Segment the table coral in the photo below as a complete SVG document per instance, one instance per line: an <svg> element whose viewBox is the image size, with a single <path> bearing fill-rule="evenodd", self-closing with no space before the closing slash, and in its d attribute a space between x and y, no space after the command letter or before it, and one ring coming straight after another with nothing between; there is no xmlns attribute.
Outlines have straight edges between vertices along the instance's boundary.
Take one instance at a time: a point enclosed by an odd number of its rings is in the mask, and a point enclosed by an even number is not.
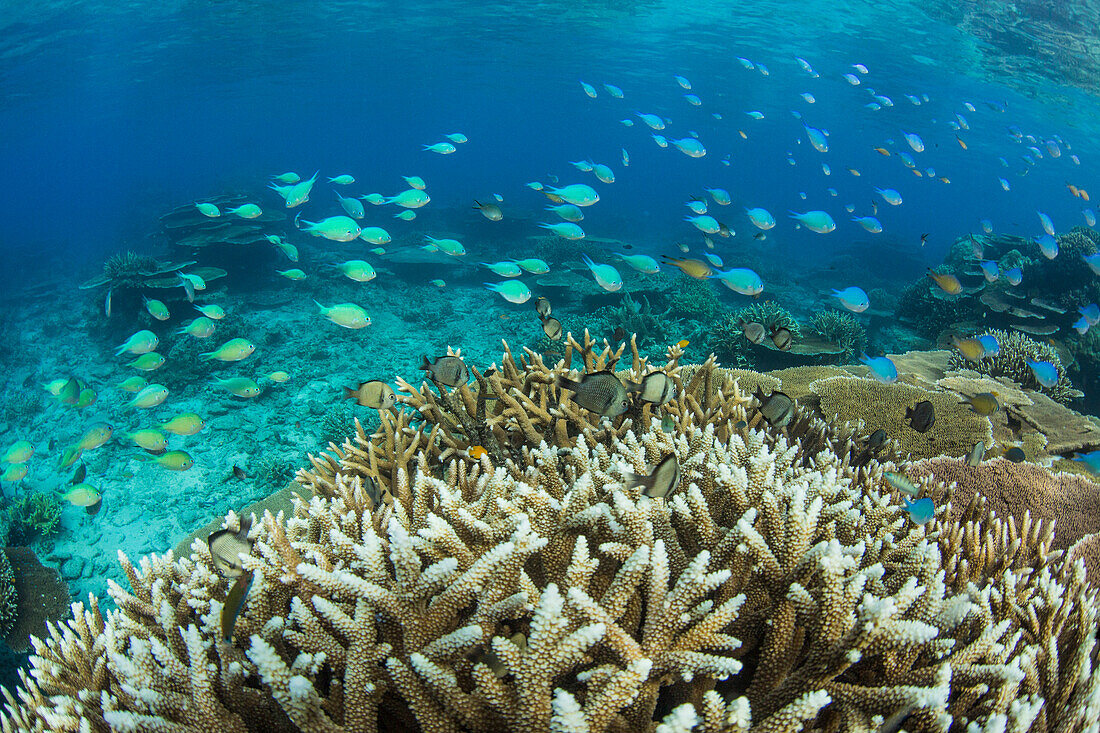
<svg viewBox="0 0 1100 733"><path fill-rule="evenodd" d="M980 335L993 335L997 340L1001 350L996 354L984 357L977 362L969 362L957 351L952 354L949 365L953 369L969 369L994 377L1007 377L1028 389L1045 394L1063 404L1082 395L1073 387L1055 348L1019 332L991 329ZM1029 359L1033 361L1046 361L1054 364L1059 377L1058 382L1049 388L1039 384L1032 370L1027 363Z"/></svg>
<svg viewBox="0 0 1100 733"><path fill-rule="evenodd" d="M879 463L853 468L854 436L800 411L782 431L765 425L754 401L709 361L685 385L676 348L659 368L631 350L631 379L660 368L678 384L674 400L606 420L575 406L554 384L570 360L548 367L530 351L518 361L508 352L492 370L469 366L477 387L438 388L401 383L402 405L369 437L362 430L297 476L314 496L294 499L293 516L267 513L247 526L253 550L240 561L255 579L228 642L219 623L228 580L218 576L206 544L196 540L188 557L149 555L136 565L119 556L131 589L109 588L119 609L104 617L94 597L35 646L34 670L8 698L2 730L313 731L727 731L868 730L901 707L912 707L909 731L944 731L967 724L1018 730L1075 730L1084 727L1100 681L1087 671L1097 663L1095 602L1080 573L1044 556L1031 574L1024 568L952 585L943 564L984 557L968 544L948 551L941 538L954 535L945 512L926 527L914 527L890 495ZM677 457L682 481L668 498L646 498L626 477L671 454ZM624 350L596 349L577 343L587 371L614 369ZM977 516L969 524L983 533L1004 532L995 517ZM242 518L230 513L224 527L239 532ZM475 438L486 450L471 458L466 447Z"/></svg>

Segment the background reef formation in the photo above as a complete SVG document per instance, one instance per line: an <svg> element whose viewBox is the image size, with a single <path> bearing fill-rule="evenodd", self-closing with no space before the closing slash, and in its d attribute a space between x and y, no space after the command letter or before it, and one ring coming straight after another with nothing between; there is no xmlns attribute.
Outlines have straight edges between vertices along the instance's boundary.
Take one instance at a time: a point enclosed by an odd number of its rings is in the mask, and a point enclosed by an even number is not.
<svg viewBox="0 0 1100 733"><path fill-rule="evenodd" d="M1086 585L1083 564L1069 565L1050 549L1051 527L1029 524L1026 536L988 512L952 523L945 508L925 527L914 527L888 492L881 463L866 461L854 436L801 412L781 430L770 426L733 377L707 362L685 383L676 347L662 369L677 385L677 398L661 407L645 403L610 421L585 412L554 384L577 351L589 372L613 368L624 349L596 351L587 337L583 345L569 339L564 363L548 368L533 351L517 362L507 348L500 365L455 391L400 383L406 410L383 414L380 429L369 437L361 430L297 475L314 496L294 499L293 516L267 514L247 531L253 547L241 563L255 578L228 642L219 627L226 587L204 542L195 541L190 557L148 556L136 566L119 556L132 590L110 587L119 610L103 615L94 597L35 646L34 670L8 698L2 730L323 731L722 731L873 730L886 718L908 708L907 730L1082 730L1100 701L1095 592ZM644 497L628 475L674 453L683 476L668 498ZM629 374L635 380L654 368L634 352ZM231 512L224 526L237 532L242 520Z"/></svg>

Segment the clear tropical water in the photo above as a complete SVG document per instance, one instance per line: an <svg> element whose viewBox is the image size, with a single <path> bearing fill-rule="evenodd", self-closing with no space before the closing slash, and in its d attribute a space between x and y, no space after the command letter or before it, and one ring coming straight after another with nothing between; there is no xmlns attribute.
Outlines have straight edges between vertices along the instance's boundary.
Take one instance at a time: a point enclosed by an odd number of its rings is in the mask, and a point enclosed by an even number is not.
<svg viewBox="0 0 1100 733"><path fill-rule="evenodd" d="M58 531L32 540L46 563L60 568L76 592L103 592L117 552L161 552L210 519L279 488L256 466L269 453L293 467L325 445L324 422L340 404L340 388L370 378L415 380L420 356L460 346L481 365L498 356L500 339L532 347L542 336L530 305L511 305L481 286L492 278L477 262L532 256L548 200L526 183L584 183L597 187L601 201L585 210L586 241L543 244L552 271L567 270L581 251L620 268L629 293L670 293L681 281L648 281L612 256L616 251L679 256L678 243L763 274L766 296L808 315L828 301L829 289L853 285L899 291L942 262L952 243L989 221L997 234L1042 235L1039 210L1062 232L1085 223L1086 202L1066 185L1100 194L1097 3L1005 4L942 2L668 2L325 2L8 3L0 20L0 166L6 175L0 257L6 278L0 305L4 441L29 440L37 447L27 478L5 484L6 502L34 492L65 493L73 469L57 470L62 451L99 420L114 425L114 440L86 456L87 480L110 500L102 516L66 504ZM334 195L395 194L407 187L400 176L422 176L432 200L412 222L395 219L395 206L367 207L363 225L384 226L394 239L379 256L364 242L338 244L305 236L286 220L281 233L302 250L303 285L275 274L293 265L267 244L194 251L167 243L158 220L171 209L234 193L277 213L289 211L266 184L285 171L321 175L308 203L289 212L311 221L343 213ZM194 316L180 287L163 293L173 316L163 323L152 320L135 297L103 315L104 289L79 290L110 255L126 251L226 268L228 274L207 297L231 313L203 352L234 336L256 341L257 355L239 365L206 365L175 331ZM151 411L128 410L118 383L136 373L112 352L130 334L145 327L157 332L169 361L147 379L169 385L170 399ZM199 435L169 441L195 458L192 470L175 472L144 462L124 433L159 423L185 410L201 414L209 426ZM710 213L736 232L707 251L683 204L706 188L728 189L732 205L709 204ZM622 294L556 289L555 309L580 323L598 307L619 305ZM695 360L706 357L709 322L680 314L675 324L650 336L654 351L690 335ZM75 375L98 391L99 401L80 412L49 398L37 385ZM267 382L256 400L227 397L210 377L256 376L278 369L289 371L287 383ZM358 303L374 321L363 330L343 330L318 316L312 301ZM664 117L668 139L698 137L707 154L696 159L658 145L636 112ZM324 266L351 257L368 259L380 274L370 283L349 283ZM418 250L424 234L455 236L465 244L466 258L428 257ZM825 210L837 223L828 235L796 228L787 211ZM766 207L779 223L760 240L743 208ZM611 166L617 179L606 185L569 163L588 159ZM469 206L499 193L505 220L490 223ZM451 155L421 149L457 131L469 138ZM884 232L872 235L850 219L872 214L874 200ZM802 124L827 132L828 152L813 149ZM714 284L729 311L753 302ZM880 351L913 345L895 335L871 342ZM874 188L896 188L904 204L888 206ZM702 104L691 105L673 75L687 78ZM915 153L903 133L919 134L926 149ZM339 188L326 181L350 173L356 183ZM247 480L226 479L235 464L246 468ZM545 294L537 278L524 276L535 296ZM898 153L914 157L915 176ZM592 283L582 266L575 282ZM1064 323L1058 339L1075 337ZM618 100L603 85L624 90Z"/></svg>

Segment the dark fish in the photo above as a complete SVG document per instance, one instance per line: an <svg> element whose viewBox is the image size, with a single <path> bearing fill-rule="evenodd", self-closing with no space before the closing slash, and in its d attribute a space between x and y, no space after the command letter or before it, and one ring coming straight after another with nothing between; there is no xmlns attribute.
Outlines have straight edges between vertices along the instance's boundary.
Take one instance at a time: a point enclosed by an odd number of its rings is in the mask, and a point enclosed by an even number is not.
<svg viewBox="0 0 1100 733"><path fill-rule="evenodd" d="M975 444L975 445L967 458L967 464L972 467L978 466L981 462L986 450L984 442L980 441Z"/></svg>
<svg viewBox="0 0 1100 733"><path fill-rule="evenodd" d="M86 513L91 516L97 515L104 503L104 498L101 494L99 501L94 504L85 507Z"/></svg>
<svg viewBox="0 0 1100 733"><path fill-rule="evenodd" d="M213 532L208 538L208 547L216 569L224 575L231 577L240 576L244 571L239 558L240 554L250 554L252 550L252 543L247 537L250 526L249 520L242 519L240 529L237 533L227 529L223 529Z"/></svg>
<svg viewBox="0 0 1100 733"><path fill-rule="evenodd" d="M875 451L881 449L886 442L888 437L886 431L880 428L868 436L866 443L868 449Z"/></svg>
<svg viewBox="0 0 1100 733"><path fill-rule="evenodd" d="M887 482L895 489L914 497L919 494L919 487L912 481L904 475L888 471L886 471L884 475Z"/></svg>
<svg viewBox="0 0 1100 733"><path fill-rule="evenodd" d="M561 339L563 330L561 322L557 319L552 317L544 317L542 320L542 328L546 336L552 340L556 341Z"/></svg>
<svg viewBox="0 0 1100 733"><path fill-rule="evenodd" d="M745 420L739 420L734 426L738 429L743 429L747 428L748 424Z"/></svg>
<svg viewBox="0 0 1100 733"><path fill-rule="evenodd" d="M79 484L84 482L87 472L86 465L82 461L74 473L73 477L70 480L70 484L74 485Z"/></svg>
<svg viewBox="0 0 1100 733"><path fill-rule="evenodd" d="M906 705L899 710L884 721L882 725L878 728L876 733L898 733L911 715L913 709L911 705Z"/></svg>
<svg viewBox="0 0 1100 733"><path fill-rule="evenodd" d="M757 322L745 322L740 325L744 335L747 340L754 344L761 344L764 340L767 334L764 326Z"/></svg>
<svg viewBox="0 0 1100 733"><path fill-rule="evenodd" d="M65 404L73 405L78 402L81 389L79 381L74 377L70 377L61 390L58 395L58 399Z"/></svg>
<svg viewBox="0 0 1100 733"><path fill-rule="evenodd" d="M920 242L922 247L926 245L929 234L927 233L922 233L920 236Z"/></svg>
<svg viewBox="0 0 1100 733"><path fill-rule="evenodd" d="M474 200L475 206L472 208L479 209L486 218L491 221L499 221L504 217L500 207L493 203L483 204L476 200Z"/></svg>
<svg viewBox="0 0 1100 733"><path fill-rule="evenodd" d="M640 399L651 404L663 405L675 397L675 385L665 372L657 371L644 376L640 384L628 383L628 391L638 393Z"/></svg>
<svg viewBox="0 0 1100 733"><path fill-rule="evenodd" d="M991 415L1000 409L1000 405L995 395L991 393L980 393L961 402L970 406L971 411L979 415L986 416Z"/></svg>
<svg viewBox="0 0 1100 733"><path fill-rule="evenodd" d="M396 402L395 392L389 384L380 380L373 380L362 383L354 388L344 388L344 399L353 399L361 406L377 409L387 409L393 407Z"/></svg>
<svg viewBox="0 0 1100 733"><path fill-rule="evenodd" d="M535 309L540 318L548 318L552 312L552 307L550 301L546 298L541 296L536 300Z"/></svg>
<svg viewBox="0 0 1100 733"><path fill-rule="evenodd" d="M649 475L640 475L627 472L624 474L626 485L640 487L643 495L651 497L666 497L679 486L680 478L680 468L675 454L671 453L654 466Z"/></svg>
<svg viewBox="0 0 1100 733"><path fill-rule="evenodd" d="M721 237L727 238L731 236L731 231L728 226L723 223L719 222L719 233Z"/></svg>
<svg viewBox="0 0 1100 733"><path fill-rule="evenodd" d="M232 636L236 621L243 608L253 580L253 574L249 572L244 572L239 575L228 593L221 612L221 628L223 641L227 642L231 641Z"/></svg>
<svg viewBox="0 0 1100 733"><path fill-rule="evenodd" d="M52 451L56 450L57 442L56 438L50 438L48 445L48 450L52 452Z"/></svg>
<svg viewBox="0 0 1100 733"><path fill-rule="evenodd" d="M372 501L374 506L377 507L382 503L382 493L377 482L373 477L368 476L364 478L362 483L365 490Z"/></svg>
<svg viewBox="0 0 1100 733"><path fill-rule="evenodd" d="M787 351L791 348L792 336L791 331L784 327L776 326L772 328L771 337L774 344L779 351Z"/></svg>
<svg viewBox="0 0 1100 733"><path fill-rule="evenodd" d="M621 326L617 326L612 335L612 342L621 342L625 340L626 334L625 330Z"/></svg>
<svg viewBox="0 0 1100 733"><path fill-rule="evenodd" d="M910 427L920 433L926 433L934 426L936 418L934 407L930 401L924 400L907 409L905 415L905 419L909 421Z"/></svg>
<svg viewBox="0 0 1100 733"><path fill-rule="evenodd" d="M760 403L760 411L769 424L775 427L784 427L790 422L795 413L795 407L792 399L782 392L774 391L769 395L765 396L762 389L758 387L755 397Z"/></svg>
<svg viewBox="0 0 1100 733"><path fill-rule="evenodd" d="M613 417L623 414L629 406L626 389L621 380L609 371L584 374L579 382L560 376L557 380L557 387L574 392L573 401L581 407L595 413L609 417Z"/></svg>
<svg viewBox="0 0 1100 733"><path fill-rule="evenodd" d="M429 378L434 382L455 388L462 386L468 381L469 375L467 367L461 358L456 356L446 356L438 357L430 363L424 355L420 369L429 372Z"/></svg>
<svg viewBox="0 0 1100 733"><path fill-rule="evenodd" d="M1026 458L1024 451L1018 447L1013 447L1006 450L1003 455L1008 460L1015 463L1025 462Z"/></svg>
<svg viewBox="0 0 1100 733"><path fill-rule="evenodd" d="M766 234L763 232L758 232L752 237L756 240L762 240L766 239Z"/></svg>
<svg viewBox="0 0 1100 733"><path fill-rule="evenodd" d="M248 477L245 471L238 465L234 464L232 470L232 475L239 480L244 480Z"/></svg>

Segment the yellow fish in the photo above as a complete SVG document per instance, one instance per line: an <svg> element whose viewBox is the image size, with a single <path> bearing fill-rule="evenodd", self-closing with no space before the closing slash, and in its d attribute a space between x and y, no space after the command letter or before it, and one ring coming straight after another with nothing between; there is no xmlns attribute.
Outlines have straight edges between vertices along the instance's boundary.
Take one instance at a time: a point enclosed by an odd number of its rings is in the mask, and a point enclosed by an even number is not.
<svg viewBox="0 0 1100 733"><path fill-rule="evenodd" d="M200 305L197 304L193 307L205 317L215 320L221 320L225 315L225 310L216 304Z"/></svg>
<svg viewBox="0 0 1100 733"><path fill-rule="evenodd" d="M207 338L213 334L215 326L213 320L205 316L200 316L176 331L177 335L186 334L198 339L202 339Z"/></svg>
<svg viewBox="0 0 1100 733"><path fill-rule="evenodd" d="M88 429L77 443L76 446L82 451L92 450L101 446L107 442L111 437L113 433L113 427L106 423L97 423Z"/></svg>
<svg viewBox="0 0 1100 733"><path fill-rule="evenodd" d="M120 355L125 352L129 352L136 355L147 353L155 350L158 343L158 337L153 332L146 330L135 332L126 342L117 347L115 354Z"/></svg>
<svg viewBox="0 0 1100 733"><path fill-rule="evenodd" d="M364 309L357 305L349 303L337 304L331 307L326 307L314 300L319 309L320 313L337 325L351 329L358 329L363 328L371 324L371 319Z"/></svg>
<svg viewBox="0 0 1100 733"><path fill-rule="evenodd" d="M0 461L13 464L24 463L31 458L34 452L34 448L33 444L25 440L19 440L12 444L6 452Z"/></svg>
<svg viewBox="0 0 1100 733"><path fill-rule="evenodd" d="M153 429L144 429L127 434L126 437L131 440L140 447L152 453L161 453L166 449L167 443L166 437L158 431Z"/></svg>
<svg viewBox="0 0 1100 733"><path fill-rule="evenodd" d="M8 466L0 476L0 481L11 483L17 482L23 480L26 476L28 471L28 467L26 463L16 463Z"/></svg>
<svg viewBox="0 0 1100 733"><path fill-rule="evenodd" d="M176 416L167 422L162 423L160 427L169 432L177 435L188 436L196 434L205 427L203 420L196 413L186 413Z"/></svg>
<svg viewBox="0 0 1100 733"><path fill-rule="evenodd" d="M127 364L141 371L152 371L161 367L165 362L165 358L161 355L155 352L149 352L140 356Z"/></svg>
<svg viewBox="0 0 1100 733"><path fill-rule="evenodd" d="M148 385L135 395L133 399L127 403L126 408L132 408L149 409L162 403L167 397L169 390L162 385L153 383Z"/></svg>
<svg viewBox="0 0 1100 733"><path fill-rule="evenodd" d="M145 377L139 376L133 376L123 381L119 386L121 389L127 392L136 393L145 387L148 383Z"/></svg>
<svg viewBox="0 0 1100 733"><path fill-rule="evenodd" d="M91 507L99 504L102 499L101 495L95 488L86 483L82 483L75 486L61 497L73 505L83 507Z"/></svg>
<svg viewBox="0 0 1100 733"><path fill-rule="evenodd" d="M148 298L143 296L146 309L152 317L160 321L164 321L170 319L170 313L167 307L162 301Z"/></svg>
<svg viewBox="0 0 1100 733"><path fill-rule="evenodd" d="M266 375L265 376L272 381L278 383L282 383L287 381L290 375L284 371L273 371Z"/></svg>
<svg viewBox="0 0 1100 733"><path fill-rule="evenodd" d="M259 395L262 391L253 379L242 377L233 377L235 378L223 379L215 378L215 384L225 389L235 396L246 398L251 398Z"/></svg>
<svg viewBox="0 0 1100 733"><path fill-rule="evenodd" d="M249 341L243 338L235 338L228 341L215 351L200 354L208 360L216 359L225 362L231 362L243 360L252 354L256 347Z"/></svg>
<svg viewBox="0 0 1100 733"><path fill-rule="evenodd" d="M172 450L154 458L147 456L137 456L136 460L150 461L154 462L163 467L173 470L182 471L189 470L194 464L192 457L184 451L180 450Z"/></svg>
<svg viewBox="0 0 1100 733"><path fill-rule="evenodd" d="M488 454L485 448L479 445L475 445L470 447L467 451L467 453L471 459L479 461L484 456Z"/></svg>
<svg viewBox="0 0 1100 733"><path fill-rule="evenodd" d="M929 275L940 289L944 292L951 295L959 294L962 290L962 285L955 275L948 273L938 273L928 268Z"/></svg>

